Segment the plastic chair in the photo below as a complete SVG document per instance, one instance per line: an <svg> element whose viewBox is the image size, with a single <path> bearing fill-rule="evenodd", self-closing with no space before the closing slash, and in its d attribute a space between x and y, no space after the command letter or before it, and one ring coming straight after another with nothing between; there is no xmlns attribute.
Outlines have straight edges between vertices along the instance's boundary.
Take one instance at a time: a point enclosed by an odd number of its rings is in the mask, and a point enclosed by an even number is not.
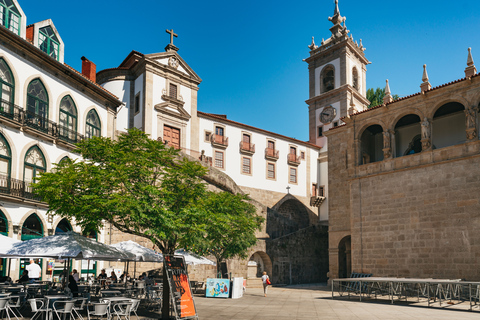
<svg viewBox="0 0 480 320"><path fill-rule="evenodd" d="M145 295L145 291L146 287L145 281L137 281L136 283L135 281L136 297L138 298L140 296Z"/></svg>
<svg viewBox="0 0 480 320"><path fill-rule="evenodd" d="M138 320L139 318L137 314L137 311L139 306L141 302L141 300L137 299L132 299L131 302L132 302L131 313L132 311L135 315Z"/></svg>
<svg viewBox="0 0 480 320"><path fill-rule="evenodd" d="M111 318L110 312L109 303L93 303L90 305L94 307L93 308L92 312L87 306L87 316L89 320L93 317L97 317L101 319L103 319L104 315L107 319Z"/></svg>
<svg viewBox="0 0 480 320"><path fill-rule="evenodd" d="M31 319L32 320L39 314L45 313L45 315L48 311L47 306L46 306L44 301L40 299L34 298L36 299L28 299L29 305L30 303L31 311L35 313L34 314Z"/></svg>
<svg viewBox="0 0 480 320"><path fill-rule="evenodd" d="M74 302L73 310L77 316L81 319L83 319L83 318L80 313L81 311L82 313L85 308L85 306L87 302L87 298L78 298L73 300Z"/></svg>
<svg viewBox="0 0 480 320"><path fill-rule="evenodd" d="M16 318L22 318L23 318L22 314L20 313L19 309L23 307L25 300L25 293L11 297L8 298L10 299L8 305L8 306L11 311ZM14 312L14 308L16 311L17 313L16 313ZM17 316L17 314L18 312L18 317Z"/></svg>
<svg viewBox="0 0 480 320"><path fill-rule="evenodd" d="M120 302L113 305L113 310L116 316L117 320L120 320L122 316L125 317L125 320L130 320L130 317L132 310L133 303L131 302Z"/></svg>
<svg viewBox="0 0 480 320"><path fill-rule="evenodd" d="M10 319L9 311L8 307L8 303L9 299L7 298L0 298L0 314L1 316L4 312L5 313L7 318ZM2 318L3 320L3 317Z"/></svg>
<svg viewBox="0 0 480 320"><path fill-rule="evenodd" d="M53 309L59 320L60 319L61 319L59 314L63 314L63 319L65 319L67 314L69 314L73 319L74 317L73 313L74 301L72 300L67 301L63 300L58 300L53 302ZM57 309L57 304L63 304L63 308Z"/></svg>

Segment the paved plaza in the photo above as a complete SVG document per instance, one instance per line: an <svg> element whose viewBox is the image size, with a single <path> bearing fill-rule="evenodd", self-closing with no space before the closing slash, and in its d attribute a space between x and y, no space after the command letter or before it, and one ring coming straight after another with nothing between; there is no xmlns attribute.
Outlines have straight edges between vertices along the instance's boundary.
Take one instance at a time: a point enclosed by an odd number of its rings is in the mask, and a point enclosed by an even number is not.
<svg viewBox="0 0 480 320"><path fill-rule="evenodd" d="M219 299L194 296L198 315L200 320L259 320L278 320L335 319L462 319L480 319L480 311L477 306L473 312L467 311L470 303L466 302L453 306L444 303L441 309L437 302L434 307L427 308L425 300L418 303L413 301L407 305L403 302L397 302L393 305L386 300L372 300L359 302L358 298L339 298L331 299L331 292L328 287L315 285L307 285L303 286L270 287L267 297L263 297L263 289L248 288L243 299Z"/></svg>

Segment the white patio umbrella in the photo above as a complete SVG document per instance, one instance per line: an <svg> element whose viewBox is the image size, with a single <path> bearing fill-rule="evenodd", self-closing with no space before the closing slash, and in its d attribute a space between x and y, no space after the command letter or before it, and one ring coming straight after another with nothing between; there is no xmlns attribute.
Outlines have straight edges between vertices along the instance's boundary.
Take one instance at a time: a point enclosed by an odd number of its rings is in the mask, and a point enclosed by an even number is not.
<svg viewBox="0 0 480 320"><path fill-rule="evenodd" d="M211 265L216 266L216 263L204 257L190 252L183 249L179 249L175 251L175 255L180 255L184 257L185 259L185 263L188 265Z"/></svg>
<svg viewBox="0 0 480 320"><path fill-rule="evenodd" d="M132 261L153 262L158 262L163 263L163 255L151 249L145 247L131 240L122 242L111 245L113 247L117 249L134 255L136 258Z"/></svg>
<svg viewBox="0 0 480 320"><path fill-rule="evenodd" d="M134 255L119 250L110 246L85 237L79 234L72 232L66 232L46 237L38 238L13 244L13 246L4 254L11 257L49 257L59 259L69 259L67 258L90 260L117 261L119 260L123 261L136 259Z"/></svg>
<svg viewBox="0 0 480 320"><path fill-rule="evenodd" d="M0 235L0 256L1 258L4 253L5 255L7 251L10 250L14 243L21 242L20 240L9 237L2 235Z"/></svg>

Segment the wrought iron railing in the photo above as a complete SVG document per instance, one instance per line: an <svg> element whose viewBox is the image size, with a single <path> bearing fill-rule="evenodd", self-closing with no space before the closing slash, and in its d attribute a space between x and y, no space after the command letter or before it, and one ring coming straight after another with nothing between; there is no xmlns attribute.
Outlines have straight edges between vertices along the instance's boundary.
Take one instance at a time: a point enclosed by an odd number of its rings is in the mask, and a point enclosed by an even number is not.
<svg viewBox="0 0 480 320"><path fill-rule="evenodd" d="M278 150L271 148L265 148L265 155L267 158L278 159L279 157L279 150Z"/></svg>
<svg viewBox="0 0 480 320"><path fill-rule="evenodd" d="M45 117L39 115L35 113L27 111L24 111L25 115L24 119L24 123L29 127L50 135L54 136L56 131L56 123L52 121Z"/></svg>
<svg viewBox="0 0 480 320"><path fill-rule="evenodd" d="M228 137L226 137L222 135L212 134L211 139L212 143L224 146L228 146Z"/></svg>
<svg viewBox="0 0 480 320"><path fill-rule="evenodd" d="M295 154L289 153L288 156L288 162L290 163L299 164L300 162L300 157L299 157Z"/></svg>
<svg viewBox="0 0 480 320"><path fill-rule="evenodd" d="M9 101L2 99L0 99L0 116L13 120L20 123L22 119L23 112L22 108Z"/></svg>
<svg viewBox="0 0 480 320"><path fill-rule="evenodd" d="M241 141L240 144L240 149L241 151L245 151L250 153L254 153L255 151L255 144L248 142Z"/></svg>
<svg viewBox="0 0 480 320"><path fill-rule="evenodd" d="M40 196L36 195L33 191L33 189L29 183L24 181L15 179L3 174L0 174L0 194L4 194L22 198L30 199L40 201L42 200Z"/></svg>
<svg viewBox="0 0 480 320"><path fill-rule="evenodd" d="M83 135L78 133L77 131L57 124L57 135L59 139L64 141L70 143L74 144L86 138Z"/></svg>

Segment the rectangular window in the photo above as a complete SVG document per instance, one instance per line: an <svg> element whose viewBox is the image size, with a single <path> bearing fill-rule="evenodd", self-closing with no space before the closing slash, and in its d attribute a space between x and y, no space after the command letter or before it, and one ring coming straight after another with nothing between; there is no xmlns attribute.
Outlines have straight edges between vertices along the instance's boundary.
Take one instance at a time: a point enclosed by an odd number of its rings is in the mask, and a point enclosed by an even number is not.
<svg viewBox="0 0 480 320"><path fill-rule="evenodd" d="M220 168L224 168L224 153L220 151L215 151L215 167Z"/></svg>
<svg viewBox="0 0 480 320"><path fill-rule="evenodd" d="M242 162L242 173L247 174L251 174L251 159L247 157L243 157Z"/></svg>
<svg viewBox="0 0 480 320"><path fill-rule="evenodd" d="M140 94L137 94L135 97L134 108L134 112L135 114L139 113L140 109Z"/></svg>
<svg viewBox="0 0 480 320"><path fill-rule="evenodd" d="M319 126L321 127L318 127L318 137L322 137L323 135L323 127Z"/></svg>
<svg viewBox="0 0 480 320"><path fill-rule="evenodd" d="M204 136L205 142L210 142L211 134L211 132L209 131L205 131L205 138Z"/></svg>
<svg viewBox="0 0 480 320"><path fill-rule="evenodd" d="M318 184L314 183L312 185L312 197L316 197L317 195L317 185Z"/></svg>
<svg viewBox="0 0 480 320"><path fill-rule="evenodd" d="M221 127L215 127L215 134L219 136L224 136L224 129Z"/></svg>
<svg viewBox="0 0 480 320"><path fill-rule="evenodd" d="M290 147L290 154L296 155L296 148L294 147Z"/></svg>
<svg viewBox="0 0 480 320"><path fill-rule="evenodd" d="M301 151L300 156L301 159L305 159L305 152L303 151Z"/></svg>
<svg viewBox="0 0 480 320"><path fill-rule="evenodd" d="M319 186L318 191L318 196L325 197L325 186Z"/></svg>
<svg viewBox="0 0 480 320"><path fill-rule="evenodd" d="M172 98L177 99L177 85L175 85L170 83L169 88L169 97Z"/></svg>
<svg viewBox="0 0 480 320"><path fill-rule="evenodd" d="M333 125L333 127L337 127L338 126L338 122L334 122Z"/></svg>
<svg viewBox="0 0 480 320"><path fill-rule="evenodd" d="M290 168L289 181L291 183L297 183L297 169L295 168Z"/></svg>
<svg viewBox="0 0 480 320"><path fill-rule="evenodd" d="M273 163L268 163L267 166L267 178L270 179L275 179L276 174L275 173L275 164Z"/></svg>

